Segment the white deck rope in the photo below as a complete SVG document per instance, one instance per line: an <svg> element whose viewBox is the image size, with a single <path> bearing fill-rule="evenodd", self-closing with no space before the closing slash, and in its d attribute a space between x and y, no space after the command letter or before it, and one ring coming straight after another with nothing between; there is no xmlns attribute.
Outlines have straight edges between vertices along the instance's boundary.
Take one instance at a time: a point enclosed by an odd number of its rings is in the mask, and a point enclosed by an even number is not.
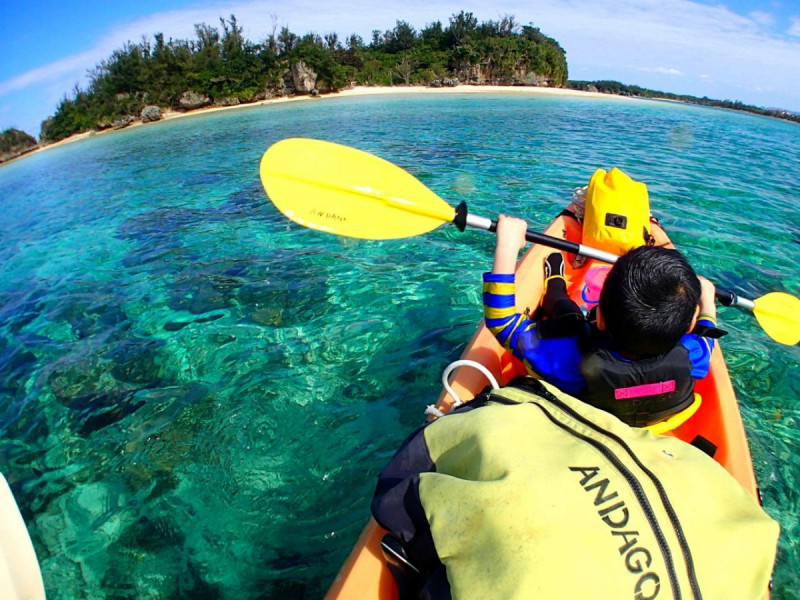
<svg viewBox="0 0 800 600"><path fill-rule="evenodd" d="M442 376L442 382L445 390L454 400L451 410L460 406L463 402L450 385L450 374L457 368L464 366L468 366L476 369L482 372L494 389L499 389L500 387L496 379L490 371L483 365L475 361L466 359L456 361L447 366L444 370ZM445 414L434 405L428 405L424 414L440 417Z"/></svg>

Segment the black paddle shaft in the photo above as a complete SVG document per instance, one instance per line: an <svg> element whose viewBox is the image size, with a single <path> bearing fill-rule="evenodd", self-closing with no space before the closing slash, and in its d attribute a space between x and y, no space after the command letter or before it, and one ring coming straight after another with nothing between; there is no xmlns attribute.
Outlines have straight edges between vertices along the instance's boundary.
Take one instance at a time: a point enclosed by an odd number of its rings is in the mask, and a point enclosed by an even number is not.
<svg viewBox="0 0 800 600"><path fill-rule="evenodd" d="M611 264L615 263L618 257L614 254L567 240L547 235L528 229L525 236L528 241L570 253L590 257ZM462 201L457 207L453 223L463 232L467 226L496 233L497 221L471 214L468 211L466 203Z"/></svg>
<svg viewBox="0 0 800 600"><path fill-rule="evenodd" d="M528 241L570 253L590 257L611 264L615 263L619 256L597 249L574 242L533 231L528 229L525 236ZM468 211L466 203L462 201L456 208L453 223L463 232L467 226L496 233L497 221L471 214ZM731 291L723 289L716 289L716 298L725 306L733 306L745 308L752 310L754 306L754 302Z"/></svg>

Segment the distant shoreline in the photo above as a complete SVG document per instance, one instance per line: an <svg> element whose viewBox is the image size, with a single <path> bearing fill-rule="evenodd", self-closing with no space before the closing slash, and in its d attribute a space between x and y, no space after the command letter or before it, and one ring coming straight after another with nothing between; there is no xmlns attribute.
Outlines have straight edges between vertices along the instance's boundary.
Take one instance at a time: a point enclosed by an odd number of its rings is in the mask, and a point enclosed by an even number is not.
<svg viewBox="0 0 800 600"><path fill-rule="evenodd" d="M593 98L613 98L623 100L636 100L640 98L619 95L562 88L530 86L457 85L459 86L435 88L424 86L359 86L317 96L301 95L274 98L229 106L212 106L186 111L167 110L163 114L162 118L154 123L180 118L251 107L302 101L323 101L327 99L375 95L390 95L421 94L426 95L487 93L517 95L566 96ZM79 133L55 142L43 144L0 164L0 166L11 163L47 150L89 138L148 125L139 119L127 126L120 129L93 130Z"/></svg>

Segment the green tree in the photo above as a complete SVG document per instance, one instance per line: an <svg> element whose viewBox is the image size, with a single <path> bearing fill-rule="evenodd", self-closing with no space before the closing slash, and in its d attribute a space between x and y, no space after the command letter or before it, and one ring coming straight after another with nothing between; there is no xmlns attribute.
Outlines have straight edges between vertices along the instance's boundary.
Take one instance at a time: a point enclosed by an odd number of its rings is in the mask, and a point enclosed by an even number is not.
<svg viewBox="0 0 800 600"><path fill-rule="evenodd" d="M420 40L425 47L431 50L440 50L445 49L443 45L445 36L441 21L435 21L421 30L420 35Z"/></svg>
<svg viewBox="0 0 800 600"><path fill-rule="evenodd" d="M414 28L406 22L398 20L394 29L385 33L384 38L384 46L386 51L393 54L396 54L413 48L417 40L416 32Z"/></svg>
<svg viewBox="0 0 800 600"><path fill-rule="evenodd" d="M447 48L454 48L467 44L474 38L478 30L478 20L474 16L472 12L461 11L459 14L451 16L449 21L450 23L444 34L444 42Z"/></svg>
<svg viewBox="0 0 800 600"><path fill-rule="evenodd" d="M290 53L295 48L298 39L297 35L291 32L288 28L284 26L281 31L278 37L278 43L279 55L285 55Z"/></svg>
<svg viewBox="0 0 800 600"><path fill-rule="evenodd" d="M248 101L282 90L284 75L293 62L302 61L316 73L319 89L337 90L350 80L369 85L413 84L428 83L438 78L458 76L468 80L479 75L494 83L519 83L521 75L532 71L555 85L565 85L567 81L566 59L563 48L532 25L519 28L513 16L505 15L500 20L480 23L471 12L462 11L451 16L447 28L438 20L426 26L418 33L407 21L397 20L394 28L384 32L375 30L368 46L357 34L350 35L343 46L337 33L296 35L285 26L278 31L277 19L273 17L271 34L257 45L244 38L242 26L234 15L220 19L220 28L202 24L195 25L195 38L191 40L167 40L161 32L138 43L127 43L91 71L89 87L84 91L77 87L61 101L55 114L43 124L42 139L51 141L82 131L110 126L117 120L137 116L145 105L178 106L182 94L188 90L203 94L218 102Z"/></svg>

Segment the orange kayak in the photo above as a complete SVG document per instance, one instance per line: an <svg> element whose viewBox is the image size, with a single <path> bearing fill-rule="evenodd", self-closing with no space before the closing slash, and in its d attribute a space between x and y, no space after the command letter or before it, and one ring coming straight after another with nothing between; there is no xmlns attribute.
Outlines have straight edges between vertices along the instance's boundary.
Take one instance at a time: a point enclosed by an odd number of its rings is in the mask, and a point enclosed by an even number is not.
<svg viewBox="0 0 800 600"><path fill-rule="evenodd" d="M709 375L696 383L695 390L703 398L699 408L691 418L667 434L691 443L698 434L718 447L713 457L748 491L758 499L758 492L749 448L737 401L720 346L716 344L712 357ZM380 543L385 531L371 518L326 595L327 600L375 599L389 600L398 598L398 592L391 574L385 565ZM478 362L488 368L502 387L516 376L526 374L524 366L501 347L485 326L481 324L461 357ZM537 244L531 246L516 267L516 297L518 310L535 309L543 292L543 260L553 249ZM485 376L476 369L460 367L455 372L450 385L455 393L463 400L472 398L488 384ZM581 242L581 227L574 218L559 215L548 228L545 234L577 242ZM570 294L580 305L585 273L596 264L592 259L578 269L571 266L573 255L567 255L566 274ZM654 224L652 230L657 245L672 247L672 243L662 228ZM455 400L443 390L436 406L445 413ZM767 591L763 598L769 598Z"/></svg>

